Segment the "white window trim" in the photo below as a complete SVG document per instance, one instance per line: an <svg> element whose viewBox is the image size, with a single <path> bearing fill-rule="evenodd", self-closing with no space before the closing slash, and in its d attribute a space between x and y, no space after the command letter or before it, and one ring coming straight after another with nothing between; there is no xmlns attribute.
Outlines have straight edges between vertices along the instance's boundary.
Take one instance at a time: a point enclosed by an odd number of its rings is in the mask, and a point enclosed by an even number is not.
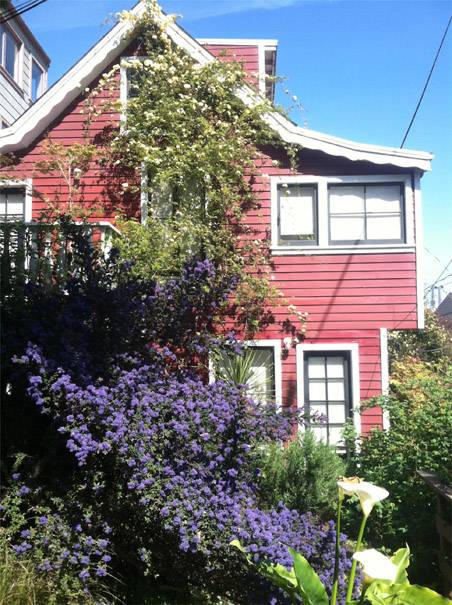
<svg viewBox="0 0 452 605"><path fill-rule="evenodd" d="M281 340L277 339L257 339L242 341L243 345L255 348L272 347L274 351L274 364L275 374L274 378L275 384L275 405L277 410L280 411L282 407L282 349ZM211 358L209 358L209 381L211 384L215 380L213 364Z"/></svg>
<svg viewBox="0 0 452 605"><path fill-rule="evenodd" d="M32 221L32 178L17 180L10 180L0 181L0 189L13 188L24 188L25 193L24 208L24 222L28 223Z"/></svg>
<svg viewBox="0 0 452 605"><path fill-rule="evenodd" d="M302 252L311 255L322 254L367 253L376 251L385 253L404 252L410 251L415 252L415 241L413 209L411 203L413 192L410 175L382 175L332 176L301 175L297 176L271 176L271 246L273 255L298 255ZM403 217L405 226L406 242L398 244L359 244L355 245L329 244L328 231L329 218L328 213L328 185L335 184L386 183L401 183L404 187L405 200ZM284 246L278 244L278 185L289 184L311 185L317 187L318 219L318 245L303 246L289 245Z"/></svg>
<svg viewBox="0 0 452 605"><path fill-rule="evenodd" d="M4 64L5 60L6 45L3 44L3 40L0 39L0 65L4 71L15 83L21 90L23 87L23 73L24 51L24 45L22 41L15 31L5 23L2 24L3 30L3 34L9 33L17 43L18 49L16 57L15 70L14 77L7 70Z"/></svg>
<svg viewBox="0 0 452 605"><path fill-rule="evenodd" d="M305 401L304 384L304 361L305 353L313 351L329 353L334 351L343 352L349 352L351 361L350 378L351 376L352 408L354 425L357 435L361 435L361 416L359 408L360 402L360 380L359 357L359 347L358 343L330 343L308 344L303 343L296 346L297 378L297 407L304 410Z"/></svg>
<svg viewBox="0 0 452 605"><path fill-rule="evenodd" d="M381 389L382 395L387 395L389 392L389 368L388 345L388 332L387 328L380 328L380 352L381 374ZM389 414L387 410L383 410L383 429L386 430L389 428Z"/></svg>
<svg viewBox="0 0 452 605"><path fill-rule="evenodd" d="M424 246L423 227L422 204L422 200L420 180L421 175L417 172L414 177L414 202L415 224L416 258L416 279L417 301L417 325L418 329L424 329L425 325L424 281Z"/></svg>
<svg viewBox="0 0 452 605"><path fill-rule="evenodd" d="M47 88L47 72L44 66L33 56L31 58L30 85L29 90L29 97L32 102L35 102L43 95ZM39 89L37 91L37 95L35 100L32 99L33 79L32 75L33 73L33 62L42 70L42 75Z"/></svg>

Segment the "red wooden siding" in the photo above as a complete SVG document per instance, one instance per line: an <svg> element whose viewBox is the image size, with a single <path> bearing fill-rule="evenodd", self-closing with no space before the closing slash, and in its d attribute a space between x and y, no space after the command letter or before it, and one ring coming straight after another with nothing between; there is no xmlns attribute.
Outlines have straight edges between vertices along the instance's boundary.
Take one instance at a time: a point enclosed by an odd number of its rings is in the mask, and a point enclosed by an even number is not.
<svg viewBox="0 0 452 605"><path fill-rule="evenodd" d="M289 303L308 313L306 343L359 343L361 400L381 393L380 340L380 328L415 329L417 320L415 255L412 251L387 254L375 251L365 254L342 254L274 256L274 281ZM121 185L130 175L103 175L95 162L83 181L83 205L101 208L92 215L92 220L114 220L117 206L125 207L130 215L137 215L138 201L121 194ZM67 196L57 174L44 175L35 170L35 163L43 158L43 144L47 135L41 135L31 147L23 152L17 167L5 169L8 174L18 179L33 178L33 217L37 216L51 202L67 203ZM270 177L262 175L293 175L283 160L281 167L274 164L274 160L281 159L281 154L269 150L256 163L258 174L253 187L262 207L249 213L248 222L256 231L258 237L267 237L271 224ZM327 156L323 153L301 150L299 173L312 175L383 174L408 172L394 167L379 166ZM46 134L54 141L67 145L83 141L83 96L58 116ZM223 60L242 60L247 71L251 74L258 72L258 47L243 46L230 48L227 56L219 56L226 47L208 47L211 52ZM285 405L296 405L297 395L295 349L291 349L283 363L283 395ZM91 137L113 122L118 126L119 116L103 113L93 121L90 131ZM376 409L364 412L361 425L365 433L372 425L381 425L381 410ZM281 338L285 336L279 325L274 325L257 338ZM274 310L279 323L287 317L286 306ZM119 85L117 90L100 94L97 98L101 99L111 94L117 98L119 94ZM413 200L406 200L408 212L414 212ZM132 54L129 49L124 56Z"/></svg>
<svg viewBox="0 0 452 605"><path fill-rule="evenodd" d="M211 54L225 62L236 61L242 63L244 69L250 77L249 82L255 85L258 83L259 71L258 46L244 45L243 46L235 45L205 44L204 46Z"/></svg>

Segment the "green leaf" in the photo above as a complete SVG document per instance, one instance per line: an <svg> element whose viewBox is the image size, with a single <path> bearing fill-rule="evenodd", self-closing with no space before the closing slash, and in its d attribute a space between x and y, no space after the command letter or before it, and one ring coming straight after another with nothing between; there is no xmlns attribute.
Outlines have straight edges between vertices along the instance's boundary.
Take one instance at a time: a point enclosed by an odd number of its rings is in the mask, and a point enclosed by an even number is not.
<svg viewBox="0 0 452 605"><path fill-rule="evenodd" d="M408 546L406 548L398 549L395 554L391 558L391 562L397 566L397 573L394 583L401 583L408 582L408 576L406 570L410 562L410 550Z"/></svg>
<svg viewBox="0 0 452 605"><path fill-rule="evenodd" d="M241 544L239 540L236 539L232 541L231 540L230 545L233 546L239 550L244 554L246 555L247 554L244 548Z"/></svg>
<svg viewBox="0 0 452 605"><path fill-rule="evenodd" d="M294 564L294 568L300 594L303 599L304 605L328 605L329 601L326 591L318 576L306 559L299 553L289 547L289 551L293 558Z"/></svg>
<svg viewBox="0 0 452 605"><path fill-rule="evenodd" d="M373 605L452 605L452 601L440 595L431 589L415 585L403 584L391 584L381 581L375 581L370 585L365 594L365 601Z"/></svg>

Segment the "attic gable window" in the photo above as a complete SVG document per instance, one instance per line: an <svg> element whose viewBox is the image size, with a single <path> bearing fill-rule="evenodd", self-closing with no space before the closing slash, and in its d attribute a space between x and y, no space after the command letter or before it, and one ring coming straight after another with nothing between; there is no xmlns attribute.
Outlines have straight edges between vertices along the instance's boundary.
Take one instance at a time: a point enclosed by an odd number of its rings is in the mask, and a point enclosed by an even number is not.
<svg viewBox="0 0 452 605"><path fill-rule="evenodd" d="M278 244L283 246L298 245L316 245L318 241L317 216L317 192L315 186L294 184L283 184L278 187Z"/></svg>
<svg viewBox="0 0 452 605"><path fill-rule="evenodd" d="M405 239L405 232L403 216L404 203L403 188L399 183L387 184L380 184L330 185L328 189L329 197L329 223L330 243L334 244L391 243L403 243Z"/></svg>

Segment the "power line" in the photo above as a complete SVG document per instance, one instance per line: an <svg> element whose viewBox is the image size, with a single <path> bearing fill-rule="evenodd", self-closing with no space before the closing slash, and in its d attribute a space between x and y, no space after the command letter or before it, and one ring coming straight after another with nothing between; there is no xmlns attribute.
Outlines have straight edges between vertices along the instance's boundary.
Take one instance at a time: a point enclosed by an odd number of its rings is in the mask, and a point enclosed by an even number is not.
<svg viewBox="0 0 452 605"><path fill-rule="evenodd" d="M21 4L20 4L15 7L11 5L11 8L4 11L0 17L0 24L4 23L21 15L47 1L48 0L30 0Z"/></svg>
<svg viewBox="0 0 452 605"><path fill-rule="evenodd" d="M422 92L415 110L406 132L401 144L399 148L403 148L407 137L409 133L418 111L421 104L429 83L431 77L440 53L451 23L452 21L452 15L451 15L442 38L439 46L433 63L428 76Z"/></svg>
<svg viewBox="0 0 452 605"><path fill-rule="evenodd" d="M434 281L433 283L428 286L426 286L425 290L429 290L433 288L441 279L448 269L452 263L452 257L447 264L444 267L441 272L438 276Z"/></svg>

